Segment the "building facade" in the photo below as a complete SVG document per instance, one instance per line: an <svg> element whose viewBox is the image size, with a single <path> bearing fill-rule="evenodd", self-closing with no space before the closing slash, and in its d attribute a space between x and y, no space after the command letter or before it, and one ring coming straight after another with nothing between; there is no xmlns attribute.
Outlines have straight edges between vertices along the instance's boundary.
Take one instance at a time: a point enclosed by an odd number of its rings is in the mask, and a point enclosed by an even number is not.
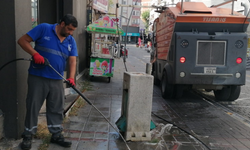
<svg viewBox="0 0 250 150"><path fill-rule="evenodd" d="M127 42L128 43L136 43L138 42L138 38L140 35L139 31L140 23L141 8L135 7L119 7L117 13L119 17L119 25L121 26L125 33L122 36L121 42L123 43ZM119 5L120 4L127 5L136 5L141 6L141 0L118 0ZM126 38L127 36L127 40Z"/></svg>
<svg viewBox="0 0 250 150"><path fill-rule="evenodd" d="M149 6L153 6L151 5L152 1L153 0L142 0L141 3L142 6ZM147 8L143 7L145 8L142 7L141 10L142 14L144 11L150 10L150 8Z"/></svg>

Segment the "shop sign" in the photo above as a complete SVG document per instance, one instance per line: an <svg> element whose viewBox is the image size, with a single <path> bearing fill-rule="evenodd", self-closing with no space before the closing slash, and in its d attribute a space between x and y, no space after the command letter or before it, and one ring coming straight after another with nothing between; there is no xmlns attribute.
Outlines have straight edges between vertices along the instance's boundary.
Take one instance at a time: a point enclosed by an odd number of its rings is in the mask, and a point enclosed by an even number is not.
<svg viewBox="0 0 250 150"><path fill-rule="evenodd" d="M140 36L140 33L127 33L127 36ZM121 36L126 36L126 33L125 33Z"/></svg>
<svg viewBox="0 0 250 150"><path fill-rule="evenodd" d="M108 11L108 0L94 0L93 3L93 8L102 12L107 13Z"/></svg>
<svg viewBox="0 0 250 150"><path fill-rule="evenodd" d="M114 59L102 58L91 58L90 67L90 75L97 76L109 77L113 77L114 67Z"/></svg>
<svg viewBox="0 0 250 150"><path fill-rule="evenodd" d="M113 21L117 23L119 22L119 19L117 18L112 18Z"/></svg>

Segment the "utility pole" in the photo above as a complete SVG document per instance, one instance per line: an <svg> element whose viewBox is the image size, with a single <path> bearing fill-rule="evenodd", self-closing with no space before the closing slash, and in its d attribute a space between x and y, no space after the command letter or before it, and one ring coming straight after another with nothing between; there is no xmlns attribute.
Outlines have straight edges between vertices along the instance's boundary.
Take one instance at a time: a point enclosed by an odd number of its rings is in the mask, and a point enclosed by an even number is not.
<svg viewBox="0 0 250 150"><path fill-rule="evenodd" d="M122 27L122 17L123 7L121 7L120 18L120 24L119 22L121 29ZM120 0L122 1L124 0Z"/></svg>

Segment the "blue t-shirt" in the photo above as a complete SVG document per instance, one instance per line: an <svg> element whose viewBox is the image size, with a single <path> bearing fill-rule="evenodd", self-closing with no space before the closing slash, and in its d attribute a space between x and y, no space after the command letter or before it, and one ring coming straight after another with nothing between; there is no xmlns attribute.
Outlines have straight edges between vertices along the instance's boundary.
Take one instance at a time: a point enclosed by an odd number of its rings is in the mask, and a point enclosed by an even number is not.
<svg viewBox="0 0 250 150"><path fill-rule="evenodd" d="M55 28L57 24L52 24L42 23L31 30L27 33L35 42L35 48L34 48L39 54L45 58L47 58L53 68L55 68L63 77L63 73L65 69L67 60L69 56L78 56L76 43L73 37L70 35L61 43L56 33ZM30 74L47 78L54 79L62 79L53 69L48 66L36 64L32 61L29 68L29 74Z"/></svg>

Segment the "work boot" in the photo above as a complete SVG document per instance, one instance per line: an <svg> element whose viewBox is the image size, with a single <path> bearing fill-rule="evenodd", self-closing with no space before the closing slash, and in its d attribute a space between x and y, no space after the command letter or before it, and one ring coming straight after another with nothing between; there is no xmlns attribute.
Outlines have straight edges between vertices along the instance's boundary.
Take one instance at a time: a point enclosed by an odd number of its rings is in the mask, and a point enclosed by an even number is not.
<svg viewBox="0 0 250 150"><path fill-rule="evenodd" d="M22 135L23 140L21 144L21 149L24 150L30 150L31 149L32 141L32 135Z"/></svg>
<svg viewBox="0 0 250 150"><path fill-rule="evenodd" d="M71 147L71 144L73 144L69 141L65 141L64 136L60 133L61 134L55 135L53 134L51 138L51 141L49 142L57 144L63 147Z"/></svg>

